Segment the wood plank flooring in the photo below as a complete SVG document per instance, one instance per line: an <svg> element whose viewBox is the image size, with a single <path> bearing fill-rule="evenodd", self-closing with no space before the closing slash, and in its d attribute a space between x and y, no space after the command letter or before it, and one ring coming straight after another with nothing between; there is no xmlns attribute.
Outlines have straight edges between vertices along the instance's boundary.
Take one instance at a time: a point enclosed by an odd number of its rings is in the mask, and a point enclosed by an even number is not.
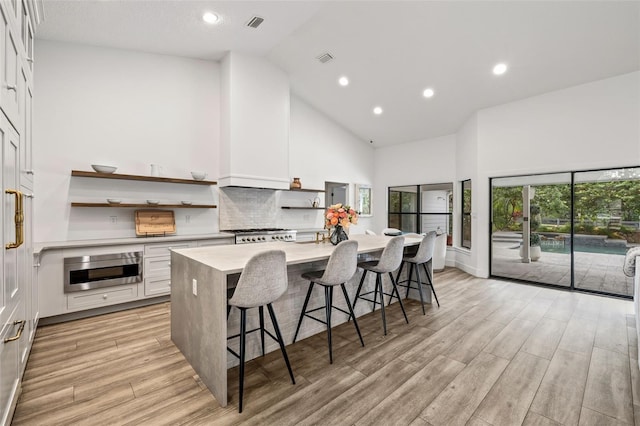
<svg viewBox="0 0 640 426"><path fill-rule="evenodd" d="M379 310L358 320L367 346L361 347L352 324L347 322L333 329L334 364L329 366L325 332L287 346L297 384L292 386L279 351L247 363L243 414L237 414L237 367L229 371L229 406L220 407L170 339L170 304L167 303L39 328L24 378L22 394L12 423L16 425L146 425L229 425L233 424L276 425L523 425L640 425L640 374L638 364L632 302L501 281L475 278L453 268L434 276L441 307L429 306L424 316L418 301L406 301L410 325L405 324L397 303L387 309L388 335L384 337Z"/></svg>

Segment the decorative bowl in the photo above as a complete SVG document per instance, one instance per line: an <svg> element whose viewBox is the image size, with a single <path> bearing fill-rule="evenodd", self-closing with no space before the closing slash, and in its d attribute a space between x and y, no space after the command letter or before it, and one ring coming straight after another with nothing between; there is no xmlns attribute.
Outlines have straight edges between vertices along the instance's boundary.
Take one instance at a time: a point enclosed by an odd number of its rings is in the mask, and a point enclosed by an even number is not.
<svg viewBox="0 0 640 426"><path fill-rule="evenodd" d="M108 203L111 204L120 204L121 202L121 200L119 199L107 199Z"/></svg>
<svg viewBox="0 0 640 426"><path fill-rule="evenodd" d="M157 205L159 204L159 200L147 200L147 204L152 205Z"/></svg>
<svg viewBox="0 0 640 426"><path fill-rule="evenodd" d="M191 174L194 180L203 180L207 177L207 173L204 172L192 171Z"/></svg>
<svg viewBox="0 0 640 426"><path fill-rule="evenodd" d="M183 205L188 206L192 205L192 202L190 201L181 201L182 206Z"/></svg>
<svg viewBox="0 0 640 426"><path fill-rule="evenodd" d="M117 168L118 167L113 166L103 165L96 165L92 164L91 166L96 172L110 174L115 172Z"/></svg>

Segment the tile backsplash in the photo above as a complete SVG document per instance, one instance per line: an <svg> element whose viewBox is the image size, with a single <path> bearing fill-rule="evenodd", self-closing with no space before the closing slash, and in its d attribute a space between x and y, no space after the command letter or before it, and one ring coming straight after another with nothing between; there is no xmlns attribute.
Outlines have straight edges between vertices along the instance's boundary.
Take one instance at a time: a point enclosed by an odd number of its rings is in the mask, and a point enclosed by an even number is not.
<svg viewBox="0 0 640 426"><path fill-rule="evenodd" d="M263 228L276 227L277 214L276 201L276 191L267 189L242 188L234 187L222 187L219 192L219 210L220 230Z"/></svg>

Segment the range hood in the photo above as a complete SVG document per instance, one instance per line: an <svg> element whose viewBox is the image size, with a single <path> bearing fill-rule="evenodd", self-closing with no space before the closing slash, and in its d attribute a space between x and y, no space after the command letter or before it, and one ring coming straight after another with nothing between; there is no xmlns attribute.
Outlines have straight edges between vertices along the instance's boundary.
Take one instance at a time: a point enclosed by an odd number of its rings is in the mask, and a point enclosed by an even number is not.
<svg viewBox="0 0 640 426"><path fill-rule="evenodd" d="M289 144L290 92L288 75L264 59L233 52L229 52L222 62L220 175L217 182L220 187L241 187L275 189L289 189Z"/></svg>

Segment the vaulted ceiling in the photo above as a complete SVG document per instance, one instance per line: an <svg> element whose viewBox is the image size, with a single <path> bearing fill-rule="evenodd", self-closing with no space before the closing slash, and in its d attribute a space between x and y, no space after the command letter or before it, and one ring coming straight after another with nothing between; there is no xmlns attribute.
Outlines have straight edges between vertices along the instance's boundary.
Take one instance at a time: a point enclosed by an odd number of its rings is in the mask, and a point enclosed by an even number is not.
<svg viewBox="0 0 640 426"><path fill-rule="evenodd" d="M293 92L356 135L379 146L425 139L454 133L477 110L588 82L640 70L640 1L494 1L215 1L152 0L146 1L101 0L65 1L44 1L44 21L38 29L38 38L219 61L228 50L266 57L289 74ZM201 20L204 11L213 11L222 19L215 25L207 25ZM508 71L499 77L492 73L493 66L500 62L507 63ZM265 19L257 29L245 25L254 15ZM329 52L334 59L322 64L316 57ZM431 87L436 94L426 99L422 91ZM338 78L348 76L349 85L339 86ZM373 114L374 106L382 107L382 115Z"/></svg>

